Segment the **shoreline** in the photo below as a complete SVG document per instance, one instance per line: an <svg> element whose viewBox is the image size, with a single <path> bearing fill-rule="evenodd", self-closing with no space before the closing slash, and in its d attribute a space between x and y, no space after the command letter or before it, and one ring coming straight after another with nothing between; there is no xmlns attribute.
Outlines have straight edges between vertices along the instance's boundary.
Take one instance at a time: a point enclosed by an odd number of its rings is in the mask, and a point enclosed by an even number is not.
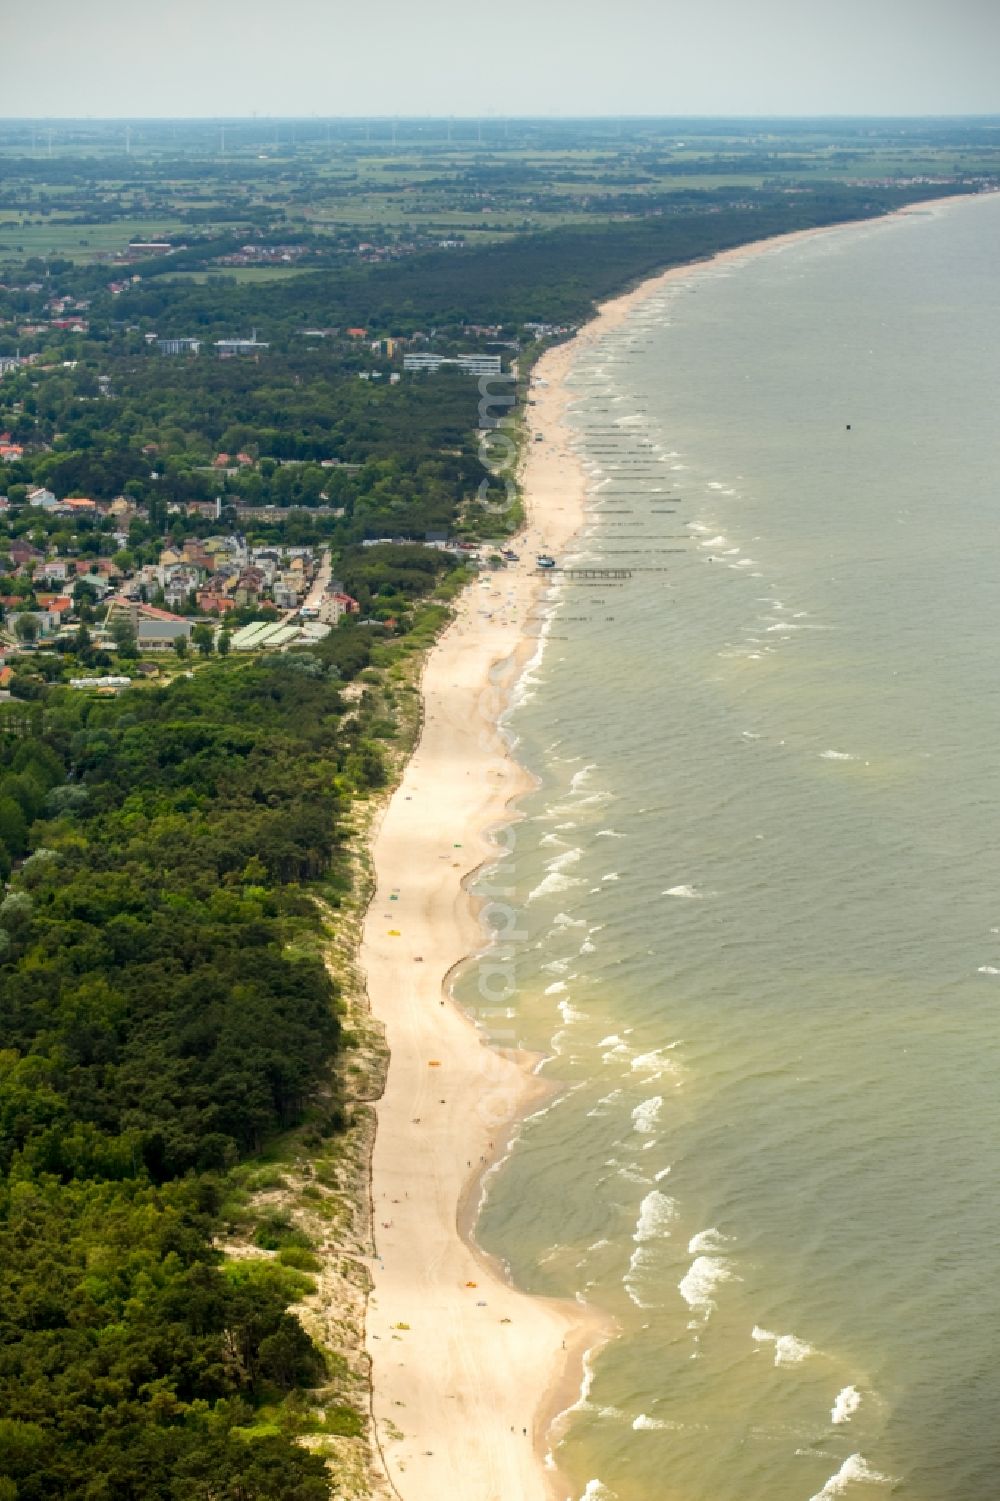
<svg viewBox="0 0 1000 1501"><path fill-rule="evenodd" d="M488 947L481 914L504 918L501 890L489 904L467 888L486 868L501 874L517 800L534 782L513 758L499 721L515 684L538 646L535 614L545 579L533 565L536 551L564 549L584 521L585 476L555 418L567 399L558 386L538 404L550 427L550 438L530 454L531 515L518 540L526 556L515 566L470 583L423 668L423 732L378 828L372 852L377 881L364 926L360 957L373 1013L385 1026L392 1056L372 1160L374 1256L366 1338L373 1374L373 1422L392 1493L411 1501L430 1501L448 1487L456 1497L552 1501L553 1476L544 1466L545 1441L552 1419L575 1398L584 1354L611 1334L610 1320L569 1300L540 1299L513 1289L504 1269L477 1246L472 1234L486 1171L502 1158L522 1119L555 1091L536 1076L539 1058L521 1053L515 1036L489 1038L451 1001L450 983L468 959ZM570 359L569 346L558 346L543 357L550 372Z"/></svg>
<svg viewBox="0 0 1000 1501"><path fill-rule="evenodd" d="M533 369L523 473L526 524L514 544L526 555L510 569L475 580L460 595L454 618L427 657L421 681L424 729L377 829L372 848L375 883L358 953L374 1017L385 1026L391 1056L386 1090L378 1105L371 1180L374 1259L365 1335L372 1371L372 1418L391 1493L405 1501L437 1501L447 1486L453 1501L566 1501L567 1492L549 1458L550 1443L581 1398L591 1356L615 1334L611 1317L574 1301L536 1297L513 1288L503 1267L476 1245L474 1229L487 1175L503 1160L523 1121L559 1088L538 1078L540 1059L485 1033L452 999L452 982L465 964L491 950L489 920L504 934L503 862L512 851L517 800L536 784L512 755L501 722L513 690L540 643L532 628L546 581L532 563L537 551L563 551L586 523L589 486L566 415L574 397L563 383L578 356L667 283L815 235L881 223L970 195L906 205L891 215L796 231L732 248L707 259L668 268L600 305L596 316L570 339L543 352ZM481 996L498 1010L510 995L486 991L492 973L503 982L502 946L495 963L480 966ZM468 889L486 868L497 876L488 899Z"/></svg>

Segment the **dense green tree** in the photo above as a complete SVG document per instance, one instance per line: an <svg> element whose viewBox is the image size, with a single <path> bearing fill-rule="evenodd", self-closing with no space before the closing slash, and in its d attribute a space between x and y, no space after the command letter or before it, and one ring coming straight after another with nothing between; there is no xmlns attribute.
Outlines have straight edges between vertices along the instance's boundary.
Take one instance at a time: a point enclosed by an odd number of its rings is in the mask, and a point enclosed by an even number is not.
<svg viewBox="0 0 1000 1501"><path fill-rule="evenodd" d="M15 858L25 853L28 847L28 823L21 806L14 798L0 791L0 841Z"/></svg>
<svg viewBox="0 0 1000 1501"><path fill-rule="evenodd" d="M191 635L191 641L202 656L209 656L215 650L215 633L213 627L205 623L200 623L193 628Z"/></svg>

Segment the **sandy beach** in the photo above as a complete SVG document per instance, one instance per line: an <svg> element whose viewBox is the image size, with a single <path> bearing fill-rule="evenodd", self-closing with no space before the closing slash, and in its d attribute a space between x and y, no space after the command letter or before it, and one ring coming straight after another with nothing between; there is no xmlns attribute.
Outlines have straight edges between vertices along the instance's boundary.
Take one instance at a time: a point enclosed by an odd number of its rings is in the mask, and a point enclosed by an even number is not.
<svg viewBox="0 0 1000 1501"><path fill-rule="evenodd" d="M531 783L509 754L498 723L515 682L536 647L545 577L535 567L537 552L562 553L583 524L588 488L566 419L566 376L581 350L603 337L664 284L828 228L742 246L707 262L673 268L606 304L574 339L547 352L535 368L523 478L527 523L515 546L521 562L471 583L458 603L455 618L429 656L423 676L424 730L374 840L376 890L365 922L361 956L373 1013L386 1027L391 1056L386 1092L378 1106L373 1168L375 1259L366 1337L373 1367L373 1409L378 1443L393 1494L413 1501L566 1501L568 1488L545 1461L553 1420L578 1398L585 1353L614 1334L605 1317L578 1304L531 1297L518 1291L470 1239L484 1173L505 1151L517 1123L547 1096L531 1058L494 1048L449 998L448 979L463 959L488 947L491 922L502 929L511 916L502 901L503 865L515 800ZM499 860L489 912L465 888L471 872ZM487 1004L512 1005L513 995L493 993Z"/></svg>
<svg viewBox="0 0 1000 1501"><path fill-rule="evenodd" d="M406 1501L449 1495L485 1501L543 1501L554 1493L541 1459L549 1422L577 1396L584 1350L605 1337L604 1321L573 1303L562 1304L525 1296L461 1233L460 1222L473 1221L483 1172L503 1152L514 1124L547 1094L528 1059L487 1046L477 1028L447 999L446 978L462 959L485 946L489 934L464 886L468 875L503 852L489 832L506 824L513 800L531 784L508 753L497 723L524 663L537 645L535 608L544 582L534 565L537 552L562 550L583 522L584 478L559 419L566 399L560 380L574 351L566 345L546 355L532 425L546 435L529 453L530 518L517 544L521 562L471 584L458 603L455 618L427 660L423 678L424 731L379 829L373 852L378 883L365 924L361 957L374 1014L386 1025L391 1056L387 1090L379 1105L373 1176L376 1259L367 1333L374 1374L374 1412L380 1447L391 1483ZM491 920L504 918L498 902Z"/></svg>

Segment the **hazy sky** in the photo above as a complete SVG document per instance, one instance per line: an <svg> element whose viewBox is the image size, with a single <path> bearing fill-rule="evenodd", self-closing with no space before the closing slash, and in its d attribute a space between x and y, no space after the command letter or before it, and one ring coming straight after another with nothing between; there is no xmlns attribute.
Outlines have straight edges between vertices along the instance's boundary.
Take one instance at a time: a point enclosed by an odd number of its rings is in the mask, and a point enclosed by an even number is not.
<svg viewBox="0 0 1000 1501"><path fill-rule="evenodd" d="M4 64L0 94L0 116L114 116L530 114L835 114L1000 113L1000 0L66 0L0 0Z"/></svg>

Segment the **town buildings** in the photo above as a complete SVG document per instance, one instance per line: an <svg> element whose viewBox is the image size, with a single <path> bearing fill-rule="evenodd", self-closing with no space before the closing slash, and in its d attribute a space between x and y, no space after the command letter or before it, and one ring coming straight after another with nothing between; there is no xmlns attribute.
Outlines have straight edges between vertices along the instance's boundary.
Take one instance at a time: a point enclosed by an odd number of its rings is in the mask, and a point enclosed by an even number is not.
<svg viewBox="0 0 1000 1501"><path fill-rule="evenodd" d="M476 375L501 374L501 355L474 354L451 357L425 353L408 353L403 356L404 371L409 372L425 371L433 373L444 366L456 368L466 373Z"/></svg>

